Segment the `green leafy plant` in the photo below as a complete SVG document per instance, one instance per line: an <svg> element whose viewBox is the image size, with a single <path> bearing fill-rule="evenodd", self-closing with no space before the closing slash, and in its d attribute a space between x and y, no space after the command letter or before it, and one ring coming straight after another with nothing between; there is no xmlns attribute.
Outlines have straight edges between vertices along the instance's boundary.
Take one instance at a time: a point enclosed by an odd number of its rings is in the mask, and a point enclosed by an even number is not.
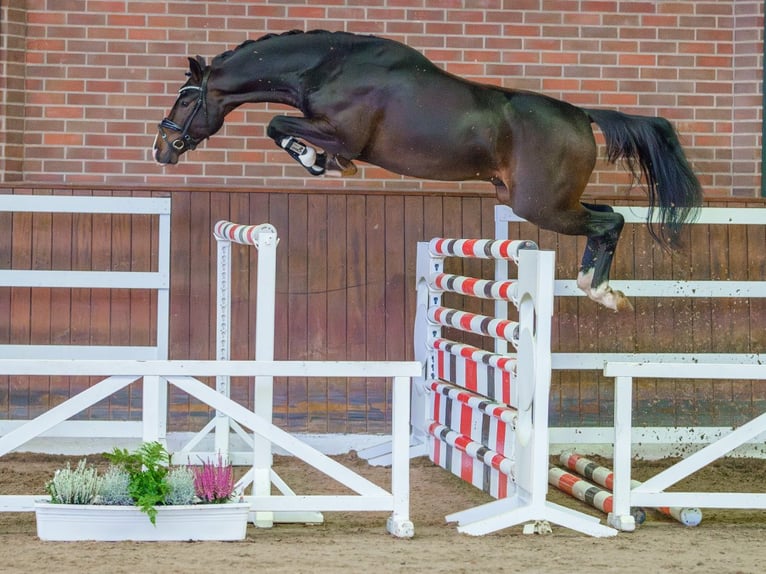
<svg viewBox="0 0 766 574"><path fill-rule="evenodd" d="M46 484L46 491L51 495L51 502L62 504L91 504L97 496L101 480L95 467L88 465L86 459L82 459L73 470L68 462L65 468L57 470L52 480Z"/></svg>
<svg viewBox="0 0 766 574"><path fill-rule="evenodd" d="M164 504L170 490L170 486L166 480L170 455L162 444L156 441L142 444L136 451L130 452L125 449L115 448L112 452L105 455L111 463L127 472L130 478L128 490L136 505L147 514L152 523L156 524L157 510L154 506Z"/></svg>

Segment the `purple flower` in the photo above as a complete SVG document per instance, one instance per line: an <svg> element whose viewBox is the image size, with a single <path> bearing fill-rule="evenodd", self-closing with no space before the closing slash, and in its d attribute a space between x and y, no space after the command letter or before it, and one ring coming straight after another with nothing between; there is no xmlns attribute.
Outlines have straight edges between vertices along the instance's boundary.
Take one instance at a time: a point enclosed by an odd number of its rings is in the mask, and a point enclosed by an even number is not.
<svg viewBox="0 0 766 574"><path fill-rule="evenodd" d="M234 488L234 478L232 464L224 464L222 456L219 453L217 463L212 463L209 461L203 461L201 467L196 467L193 469L194 475L194 484L197 497L204 503L222 503L226 502L231 498Z"/></svg>

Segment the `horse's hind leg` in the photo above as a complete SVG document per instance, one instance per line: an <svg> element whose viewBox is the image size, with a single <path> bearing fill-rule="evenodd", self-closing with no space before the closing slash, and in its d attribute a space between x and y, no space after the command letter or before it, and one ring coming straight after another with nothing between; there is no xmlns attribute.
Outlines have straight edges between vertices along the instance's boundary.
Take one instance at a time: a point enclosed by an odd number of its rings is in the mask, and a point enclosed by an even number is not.
<svg viewBox="0 0 766 574"><path fill-rule="evenodd" d="M624 219L622 215L614 212L611 207L603 205L594 205L582 204L590 215L586 227L587 242L577 280L578 287L586 293L588 297L615 311L632 310L632 305L622 292L613 290L609 284L609 276L617 243L624 224Z"/></svg>
<svg viewBox="0 0 766 574"><path fill-rule="evenodd" d="M622 292L613 290L609 284L609 276L615 250L624 222L622 215L615 213L609 206L581 205L568 209L542 208L538 205L531 209L519 204L518 195L513 209L517 214L542 228L568 235L582 235L587 237L587 243L578 275L577 285L592 300L612 310L619 311L632 309L632 305Z"/></svg>

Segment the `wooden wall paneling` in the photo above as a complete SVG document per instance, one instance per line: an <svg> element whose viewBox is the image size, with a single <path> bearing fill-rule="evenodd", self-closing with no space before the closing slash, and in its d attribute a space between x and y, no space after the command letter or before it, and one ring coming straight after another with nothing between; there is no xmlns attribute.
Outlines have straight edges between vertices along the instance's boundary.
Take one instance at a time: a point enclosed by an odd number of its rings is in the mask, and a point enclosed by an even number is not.
<svg viewBox="0 0 766 574"><path fill-rule="evenodd" d="M663 424L675 411L673 397L675 384L667 380L639 379L635 385L635 415L640 424L651 425ZM650 298L654 305L654 329L650 340L645 342L647 347L643 352L670 352L676 348L679 329L673 300L666 298ZM665 251L651 237L648 224L642 223L635 225L635 233L644 235L647 239L642 241L651 252L648 256L652 262L654 278L658 280L671 280L674 275L674 262L678 256L678 252L670 253Z"/></svg>
<svg viewBox="0 0 766 574"><path fill-rule="evenodd" d="M599 306L598 311L599 315L603 320L603 330L600 335L602 348L607 352L618 352L627 353L635 351L637 342L637 321L636 298L631 298L631 302L634 306L633 311L627 311L615 312ZM639 252L643 246L639 238L638 243L636 238L646 234L645 227L634 225L627 225L624 229L618 245L610 278L628 280L637 277L637 268L645 256ZM614 403L614 379L606 378L600 371L593 374L598 382L598 425L608 425L613 423Z"/></svg>
<svg viewBox="0 0 766 574"><path fill-rule="evenodd" d="M367 228L372 222L367 213L366 195L349 195L347 199L347 233L346 237L348 286L347 291L347 360L363 360L366 356L368 331L366 323L367 317L366 308L368 304L367 295ZM347 432L352 433L356 432L361 433L366 432L367 426L364 417L364 408L366 404L366 382L362 379L347 379L347 409L346 416Z"/></svg>
<svg viewBox="0 0 766 574"><path fill-rule="evenodd" d="M727 227L727 249L729 273L727 279L734 281L745 281L749 279L749 256L757 257L748 244L748 226L742 225L732 225ZM728 331L727 345L732 352L745 353L749 351L750 343L749 330L750 312L747 298L732 298L725 301L729 303L727 312L731 314L731 321Z"/></svg>
<svg viewBox="0 0 766 574"><path fill-rule="evenodd" d="M732 347L732 311L734 303L733 299L725 298L711 298L711 346L714 352L725 352ZM710 250L709 255L710 261L711 279L720 280L726 280L730 278L732 273L729 250L730 226L720 225L712 225L710 232ZM713 415L713 425L724 425L729 424L728 410L727 406L731 402L732 388L732 382L716 380L707 383L712 391L706 400L712 401L711 408ZM725 207L727 203L721 202L716 202L715 207Z"/></svg>
<svg viewBox="0 0 766 574"><path fill-rule="evenodd" d="M314 239L308 237L308 221L309 217L307 196L302 194L291 194L289 198L290 222L290 231L286 238L289 254L288 269L288 324L289 360L305 360L308 353L308 338L307 327L308 309L307 304L308 282L308 243ZM303 378L291 378L288 382L288 429L305 432L308 418L308 395L307 380Z"/></svg>
<svg viewBox="0 0 766 574"><path fill-rule="evenodd" d="M154 291L146 289L130 289L129 294L129 345L151 346L155 344L156 314L156 308L155 304L157 296ZM149 272L153 270L152 264L158 241L154 238L153 225L158 216L142 215L132 215L131 220L130 271L136 271ZM127 420L140 420L142 416L142 402L143 390L141 385L130 385L128 389ZM142 192L130 194L135 197L150 197L150 193Z"/></svg>
<svg viewBox="0 0 766 574"><path fill-rule="evenodd" d="M553 314L551 324L551 344L560 350L562 346L562 339L567 334L570 317L562 313L562 307L566 311L566 304L562 305L565 299L572 298L554 298ZM561 424L562 416L562 392L561 375L559 371L552 372L549 400L549 423L553 426ZM538 234L538 245L541 250L555 251L556 268L558 268L561 255L557 248L557 234L550 231L540 230Z"/></svg>
<svg viewBox="0 0 766 574"><path fill-rule="evenodd" d="M212 228L216 220L212 214L214 201L218 204L223 203L223 212L228 214L228 195L221 193L193 192L188 194L188 228L185 233L188 244L185 248L188 252L189 277L188 296L188 345L186 357L192 359L214 359L216 355L215 346L216 280L217 266L217 247L212 235ZM171 254L171 262L175 263L176 252L175 248ZM175 216L175 197L172 208Z"/></svg>
<svg viewBox="0 0 766 574"><path fill-rule="evenodd" d="M681 297L670 300L672 306L674 319L674 331L683 335L675 336L673 349L675 352L688 353L694 353L694 339L693 335L695 307L694 299ZM662 388L672 388L674 393L673 402L674 414L673 423L683 425L690 417L689 413L693 412L694 381L685 380L667 381L661 381ZM672 279L683 280L690 280L692 271L692 230L696 225L689 225L682 232L682 247L672 254ZM661 249L656 247L657 251L662 254Z"/></svg>
<svg viewBox="0 0 766 574"><path fill-rule="evenodd" d="M747 244L748 248L747 257L748 281L766 281L766 226L760 226L748 225L747 230ZM748 336L750 352L762 352L766 347L766 299L760 298L752 298L749 302L749 314L750 322ZM766 411L766 384L762 381L753 381L751 388L751 414L756 416ZM750 207L763 207L759 202L746 205Z"/></svg>
<svg viewBox="0 0 766 574"><path fill-rule="evenodd" d="M11 291L10 328L12 344L30 344L31 338L31 289L24 287L13 287ZM31 213L14 213L12 219L12 242L13 246L11 264L12 269L30 269L32 264L32 225L33 219ZM10 382L10 418L28 418L30 410L29 401L29 394L30 376L13 376Z"/></svg>
<svg viewBox="0 0 766 574"><path fill-rule="evenodd" d="M606 320L606 310L589 299L579 298L579 329L580 351L588 353L603 351L605 342L600 336ZM598 423L599 409L598 405L600 373L595 371L580 371L579 376L578 401L578 413L579 419L577 424L585 426L594 426ZM585 245L584 240L581 247L578 243L577 256L577 262L573 271L569 271L571 278L576 278ZM568 268L572 270L571 261Z"/></svg>
<svg viewBox="0 0 766 574"><path fill-rule="evenodd" d="M728 246L729 280L749 280L749 255L752 251L748 241L748 226L740 225L728 226ZM750 351L750 325L751 319L750 300L746 298L733 298L728 301L730 305L728 309L731 315L730 340L729 345L731 352L746 353ZM723 406L729 412L724 415L724 419L730 421L732 425L741 425L761 413L753 413L751 403L755 381L733 380L731 384L731 396L729 404Z"/></svg>
<svg viewBox="0 0 766 574"><path fill-rule="evenodd" d="M406 270L407 253L415 253L406 242L407 234L405 219L405 201L402 195L384 197L385 212L382 233L382 252L385 259L383 269L385 302L384 306L386 330L385 337L385 360L399 360L407 355L406 343L407 339L405 323L406 313L407 292L414 289L413 281L407 281Z"/></svg>
<svg viewBox="0 0 766 574"><path fill-rule="evenodd" d="M228 214L229 194L197 191L174 194L172 201L173 222L176 218L176 197L183 195L180 208L184 223L178 226L178 234L176 238L176 227L171 228L171 275L178 269L183 278L177 287L182 287L185 298L183 327L175 335L171 329L171 357L179 359L215 359L215 318L216 260L215 241L212 237L211 207L213 203L212 195L224 204L224 212ZM198 431L205 425L213 414L207 406L172 386L168 388L170 404L170 418L173 430ZM185 341L174 347L174 337L183 337ZM201 378L206 384L214 386L214 378ZM173 302L175 286L171 294L171 315L174 316ZM175 266L185 264L183 270ZM180 261L176 261L176 255L181 255Z"/></svg>
<svg viewBox="0 0 766 574"><path fill-rule="evenodd" d="M710 298L696 298L693 303L694 310L693 323L684 330L678 329L675 337L692 337L694 352L703 353L715 352L712 342L712 306ZM691 240L689 246L691 262L691 279L708 280L713 277L711 265L711 231L712 226L708 225L696 224L691 227ZM715 425L715 418L709 408L712 391L712 381L694 381L694 405L689 422L684 423L697 425L710 426Z"/></svg>
<svg viewBox="0 0 766 574"><path fill-rule="evenodd" d="M111 289L90 289L90 336L89 345L110 345L112 301ZM94 214L91 231L91 262L93 270L110 270L112 265L112 214ZM107 418L109 413L109 399L105 399L91 407L82 413L83 417L90 419ZM112 195L108 192L100 191L93 195L106 196ZM92 377L89 382L89 386L97 382L98 378Z"/></svg>
<svg viewBox="0 0 766 574"><path fill-rule="evenodd" d="M367 346L364 360L386 360L388 340L388 325L386 307L387 262L386 225L386 207L387 197L380 195L367 196L366 261L366 313L365 322ZM363 432L374 433L386 432L387 383L385 379L374 378L365 380L365 398L363 404L358 404L359 415L367 420Z"/></svg>
<svg viewBox="0 0 766 574"><path fill-rule="evenodd" d="M156 310L154 303L157 297L155 293L148 289L130 289L128 293L129 301L128 306L130 319L128 323L129 333L128 345L153 345L155 340L154 333L156 323L153 319ZM130 219L130 271L152 271L152 252L158 248L152 234L152 220L158 216L142 215L133 215ZM131 420L140 420L142 416L142 407L143 389L141 385L130 385L127 389L128 397L127 412L126 419ZM148 193L139 193L130 194L135 197L148 197Z"/></svg>
<svg viewBox="0 0 766 574"><path fill-rule="evenodd" d="M250 278L253 269L257 269L258 251L255 247L231 243L231 339L230 352L232 358L242 360L254 360L254 337L251 333L255 324L250 322L251 309L255 303L256 289ZM250 193L223 194L214 193L211 198L211 211L205 235L208 241L211 259L217 264L217 243L212 237L213 227L221 218L240 224L248 225L253 223L250 218ZM250 404L254 379L250 377L232 377L230 381L230 397L244 405ZM210 282L213 287L210 297L210 311L208 315L210 325L214 331L216 324L216 271L212 270ZM200 422L204 421L206 405L200 403L198 409ZM215 333L209 338L211 353L215 357ZM212 377L208 383L215 386L215 381Z"/></svg>
<svg viewBox="0 0 766 574"><path fill-rule="evenodd" d="M553 371L552 378L549 420L551 425L561 425L579 421L579 395L580 373L576 371ZM554 308L552 340L552 347L555 352L578 352L580 345L580 332L578 320L578 313L581 297L555 297ZM555 251L556 257L556 279L572 279L572 270L581 256L577 248L577 242L573 238L549 232L540 232L540 248Z"/></svg>
<svg viewBox="0 0 766 574"><path fill-rule="evenodd" d="M52 240L51 267L56 270L73 270L72 260L73 242L73 215L66 212L52 215ZM71 343L72 307L72 289L58 288L51 291L51 344L67 345ZM50 395L48 402L49 408L62 402L69 397L70 377L54 376L50 378L49 391ZM71 190L55 191L54 195L72 196Z"/></svg>
<svg viewBox="0 0 766 574"><path fill-rule="evenodd" d="M269 197L269 208L267 220L259 220L259 222L268 222L274 226L280 239L277 249L276 280L275 324L274 344L276 360L286 360L290 358L288 339L289 259L290 216L288 198L286 194L271 193ZM274 383L274 417L276 422L286 428L288 415L288 382L283 378L275 378Z"/></svg>
<svg viewBox="0 0 766 574"><path fill-rule="evenodd" d="M348 268L348 252L345 240L348 234L347 196L339 194L328 195L327 204L327 257L325 262L327 270L327 303L326 346L329 360L346 360L348 356L348 294L351 284ZM328 401L328 413L327 430L332 433L347 432L347 416L348 393L347 380L343 378L330 378L327 383Z"/></svg>
<svg viewBox="0 0 766 574"><path fill-rule="evenodd" d="M171 358L210 358L214 357L215 259L212 225L220 217L248 225L268 221L276 226L282 242L278 249L275 350L277 358L334 359L404 359L412 357L412 327L415 309L415 244L433 237L492 237L494 199L488 196L282 193L281 192L173 192L172 241ZM706 299L634 300L636 311L629 317L615 315L580 297L558 298L554 318L554 349L567 352L590 351L761 352L765 306L760 300L715 302ZM10 320L0 327L0 338L12 343L43 342L82 344L153 344L156 299L140 289L109 294L104 290L53 290L5 289L0 302ZM15 267L155 270L158 218L148 216L42 215L7 214L13 248L0 251ZM763 279L766 262L766 230L758 226L692 226L688 235L691 248L670 258L651 242L643 224L628 227L615 263L614 278L708 279L716 274L728 279ZM390 385L376 380L332 380L315 382L275 381L275 421L288 428L316 432L384 432L390 424ZM766 405L766 391L759 385L735 381L714 385L709 381L663 384L644 379L637 386L637 421L644 424L733 424ZM602 380L597 372L554 373L551 419L555 424L608 424L612 381ZM235 353L249 359L254 347L257 254L245 247L236 257L233 277ZM29 415L30 392L51 405L87 386L89 380L51 381L45 393L42 382L18 379L0 386L0 412L15 418ZM574 277L585 239L555 235L527 224L512 224L510 237L529 238L557 252L557 278ZM171 430L193 430L212 415L206 407L199 408L180 396L171 400ZM141 401L132 392L126 402L120 396L111 401L111 415L121 418L137 416ZM492 277L492 263L451 261L449 271ZM251 382L233 385L237 401L251 403ZM109 409L101 405L82 416L105 417ZM485 313L492 303L481 302L476 309ZM444 333L466 341L461 333ZM52 192L71 195L71 189ZM77 196L93 192L78 189Z"/></svg>
<svg viewBox="0 0 766 574"><path fill-rule="evenodd" d="M405 346L402 358L406 360L414 360L414 330L417 294L416 276L417 270L417 243L427 239L425 232L425 221L424 198L420 196L405 196L403 200L404 208L403 238L404 244L404 282L403 286L405 306L405 314L403 326Z"/></svg>
<svg viewBox="0 0 766 574"><path fill-rule="evenodd" d="M214 224L221 219L230 220L230 210L231 194L220 192L194 191L189 193L188 214L188 231L185 237L189 256L188 346L187 353L190 358L216 359L216 350L217 243L212 234ZM185 399L188 411L184 418L179 418L177 424L183 424L184 430L195 431L200 429L215 415L215 411L193 397L177 395L174 402L180 407ZM232 268L231 297L233 301L237 296L234 283L237 272L237 248L233 246L231 252ZM215 387L215 377L202 377L202 381L209 386ZM234 394L237 385L233 377L230 382L230 396ZM237 322L233 320L229 322L233 333ZM235 352L230 350L232 358L237 358ZM233 311L232 316L237 317Z"/></svg>
<svg viewBox="0 0 766 574"><path fill-rule="evenodd" d="M51 344L51 288L46 287L31 288L30 299L30 341L34 344ZM31 268L37 270L51 270L52 231L51 222L52 215L48 213L33 213L32 218L32 255ZM48 399L50 392L50 381L49 377L34 376L29 378L29 417L33 418L48 410ZM47 189L44 193L37 192L36 195L50 195Z"/></svg>
<svg viewBox="0 0 766 574"><path fill-rule="evenodd" d="M171 239L171 256L170 260L171 274L169 349L170 359L181 360L190 358L190 349L192 336L191 329L192 325L191 320L194 310L190 303L191 299L192 267L191 263L194 258L190 246L192 231L190 225L193 216L192 205L193 193L174 192L172 198ZM189 396L169 384L168 393L168 430L189 430Z"/></svg>
<svg viewBox="0 0 766 574"><path fill-rule="evenodd" d="M13 230L12 226L13 214L9 212L0 212L0 228L7 231L0 234L0 269L12 269ZM0 344L11 344L11 287L0 287ZM0 418L10 418L10 377L0 374Z"/></svg>
<svg viewBox="0 0 766 574"><path fill-rule="evenodd" d="M131 317L131 289L111 289L110 294L110 324L109 345L130 345ZM111 262L110 271L131 271L132 223L133 217L129 214L113 214L112 219L112 233ZM115 393L106 401L104 406L108 411L108 418L118 420L124 420L128 419L129 398L132 387L137 385L132 385ZM130 195L125 192L115 192L112 196L123 197Z"/></svg>
<svg viewBox="0 0 766 574"><path fill-rule="evenodd" d="M308 203L308 215L306 240L307 252L307 280L306 284L307 318L306 326L307 344L306 359L311 360L326 360L328 353L327 341L328 327L328 265L328 218L332 216L328 211L327 195L308 195L307 199ZM327 378L312 378L307 381L307 411L306 428L308 432L326 433L329 423L328 384Z"/></svg>
<svg viewBox="0 0 766 574"><path fill-rule="evenodd" d="M72 243L71 256L71 269L86 271L93 269L92 257L93 245L93 225L94 215L90 214L74 213L72 217L72 228L71 239ZM70 291L71 300L70 313L70 345L92 345L91 338L91 298L92 290L87 288L75 288ZM70 377L69 382L69 388L68 397L74 396L89 386L89 379L85 377ZM85 418L85 413L75 415L75 418ZM92 193L77 193L87 196Z"/></svg>

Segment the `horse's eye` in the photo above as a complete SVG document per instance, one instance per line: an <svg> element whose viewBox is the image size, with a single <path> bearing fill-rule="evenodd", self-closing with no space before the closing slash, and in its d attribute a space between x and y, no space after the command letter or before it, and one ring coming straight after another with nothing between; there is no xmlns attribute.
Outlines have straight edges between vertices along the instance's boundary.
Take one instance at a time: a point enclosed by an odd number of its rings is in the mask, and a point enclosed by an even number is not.
<svg viewBox="0 0 766 574"><path fill-rule="evenodd" d="M188 101L183 101L181 102L180 103L181 107L185 108L189 106L190 102Z"/></svg>

